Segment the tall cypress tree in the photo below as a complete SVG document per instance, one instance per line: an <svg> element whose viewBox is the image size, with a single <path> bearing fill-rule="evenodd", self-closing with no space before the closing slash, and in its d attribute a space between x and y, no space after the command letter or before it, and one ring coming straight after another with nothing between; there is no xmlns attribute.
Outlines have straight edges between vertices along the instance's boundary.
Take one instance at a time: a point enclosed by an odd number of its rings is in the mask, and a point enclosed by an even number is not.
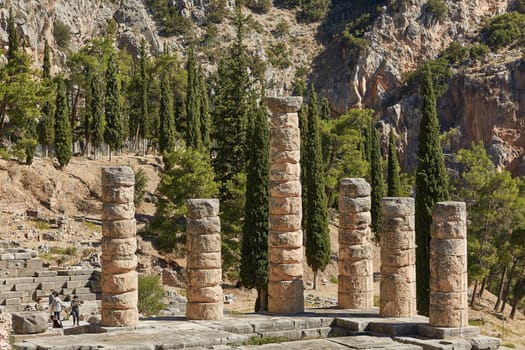
<svg viewBox="0 0 525 350"><path fill-rule="evenodd" d="M46 41L45 39L44 53L43 62L42 74L44 79L50 79L51 77L51 71L50 54L50 50L47 39Z"/></svg>
<svg viewBox="0 0 525 350"><path fill-rule="evenodd" d="M298 112L298 124L300 132L300 156L301 172L300 176L302 189L304 189L301 196L302 202L302 209L303 213L302 218L302 225L304 233L306 233L306 221L307 213L306 215L307 205L307 194L306 190L307 186L306 182L308 177L306 163L307 165L307 154L306 149L307 141L307 132L308 128L307 119L307 113L308 109L306 105L303 104ZM302 80L298 80L300 81L296 81L295 88L298 96L302 96L304 98L306 91L306 83Z"/></svg>
<svg viewBox="0 0 525 350"><path fill-rule="evenodd" d="M208 94L206 82L204 74L200 68L199 70L199 90L200 104L199 102L200 110L200 122L201 130L202 144L205 149L209 149L210 145L211 123L211 117L210 115Z"/></svg>
<svg viewBox="0 0 525 350"><path fill-rule="evenodd" d="M13 15L11 7L9 11L8 26L8 53L7 55L8 63L11 63L16 57L19 47L19 42Z"/></svg>
<svg viewBox="0 0 525 350"><path fill-rule="evenodd" d="M95 149L94 152L96 158L97 149L102 146L104 140L105 122L105 118L103 108L102 92L102 88L100 80L94 75L91 79L90 89L91 91L90 111L91 117L92 143Z"/></svg>
<svg viewBox="0 0 525 350"><path fill-rule="evenodd" d="M420 125L418 152L418 163L416 179L415 217L416 239L416 269L417 291L417 307L419 314L428 315L430 286L429 287L430 269L429 263L430 247L430 229L432 218L432 209L436 202L448 200L448 178L439 139L439 123L436 108L436 100L433 88L432 78L430 69L425 67L421 88L421 92L423 100L422 107L422 117Z"/></svg>
<svg viewBox="0 0 525 350"><path fill-rule="evenodd" d="M201 124L199 86L199 79L197 71L197 67L193 45L191 46L188 54L188 58L186 68L188 74L187 78L186 111L187 122L186 137L186 142L187 146L197 149L202 148Z"/></svg>
<svg viewBox="0 0 525 350"><path fill-rule="evenodd" d="M256 288L258 293L258 304L255 311L263 311L267 309L268 255L267 241L268 233L269 198L269 133L268 118L264 106L257 107L255 102L253 111L255 119L253 130L249 138L250 142L248 156L248 162L245 209L241 250L241 256L240 275L243 285L248 288Z"/></svg>
<svg viewBox="0 0 525 350"><path fill-rule="evenodd" d="M173 100L169 82L169 74L166 72L163 76L161 84L160 111L159 109L160 124L159 147L161 152L164 156L165 161L168 158L165 156L175 150L175 133Z"/></svg>
<svg viewBox="0 0 525 350"><path fill-rule="evenodd" d="M372 125L370 128L371 138L371 156L370 154L371 162L370 166L371 172L370 174L371 178L371 214L372 222L371 226L377 239L379 239L381 230L382 203L382 199L384 192L384 186L381 151L380 149L379 134L378 130Z"/></svg>
<svg viewBox="0 0 525 350"><path fill-rule="evenodd" d="M72 155L72 133L69 118L69 113L67 101L65 84L62 78L58 78L57 83L57 91L55 111L55 154L59 163L62 168L68 164Z"/></svg>
<svg viewBox="0 0 525 350"><path fill-rule="evenodd" d="M137 138L141 137L143 141L143 156L146 152L146 138L149 132L148 128L149 126L149 120L148 115L149 111L148 100L148 88L147 65L147 56L146 43L143 38L141 42L140 55L140 62L139 60L140 68L140 98L140 114L138 126Z"/></svg>
<svg viewBox="0 0 525 350"><path fill-rule="evenodd" d="M388 197L396 197L400 196L401 191L400 172L400 168L397 156L396 147L396 138L392 127L389 134L388 162L387 174L388 178L387 180L388 184Z"/></svg>
<svg viewBox="0 0 525 350"><path fill-rule="evenodd" d="M322 120L329 120L331 115L330 105L329 102L328 98L324 97L323 97L321 101L321 110L320 115Z"/></svg>
<svg viewBox="0 0 525 350"><path fill-rule="evenodd" d="M317 289L317 280L318 272L326 267L329 262L330 256L330 238L328 230L328 219L327 204L324 179L325 179L321 145L319 118L317 97L313 85L310 85L310 99L308 107L307 124L306 168L308 176L306 180L307 203L306 234L306 256L307 262L314 272L314 289Z"/></svg>
<svg viewBox="0 0 525 350"><path fill-rule="evenodd" d="M104 139L110 148L110 161L111 159L111 152L122 147L124 140L124 125L122 115L120 97L120 85L118 69L115 55L113 52L110 56L105 78L106 78L105 105L105 114L106 126L104 132Z"/></svg>

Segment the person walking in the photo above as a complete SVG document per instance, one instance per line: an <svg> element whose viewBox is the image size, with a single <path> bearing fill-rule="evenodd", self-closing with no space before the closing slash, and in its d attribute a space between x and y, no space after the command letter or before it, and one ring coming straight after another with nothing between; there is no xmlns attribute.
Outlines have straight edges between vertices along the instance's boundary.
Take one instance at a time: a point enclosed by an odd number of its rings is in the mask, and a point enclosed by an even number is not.
<svg viewBox="0 0 525 350"><path fill-rule="evenodd" d="M79 310L81 302L78 296L76 295L75 294L71 302L71 310L70 315L72 315L73 319L73 326L79 326L79 317L80 315Z"/></svg>
<svg viewBox="0 0 525 350"><path fill-rule="evenodd" d="M61 312L63 307L65 307L65 306L62 302L58 294L59 293L55 291L53 294L54 298L52 306L54 318L59 322L61 323Z"/></svg>

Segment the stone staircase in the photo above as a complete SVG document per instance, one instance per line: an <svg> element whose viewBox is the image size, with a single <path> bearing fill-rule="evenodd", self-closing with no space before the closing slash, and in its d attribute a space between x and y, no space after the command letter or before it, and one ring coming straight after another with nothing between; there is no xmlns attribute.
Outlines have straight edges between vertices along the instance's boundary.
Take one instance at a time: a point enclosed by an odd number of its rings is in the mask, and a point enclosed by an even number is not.
<svg viewBox="0 0 525 350"><path fill-rule="evenodd" d="M57 291L63 301L68 301L73 294L77 294L82 301L91 301L100 299L101 295L100 286L100 271L92 269L49 270L44 268L42 260L37 257L37 252L33 250L14 248L9 248L0 250L0 313L24 311L29 306L33 307L40 296L45 307L48 303L48 297L52 290Z"/></svg>

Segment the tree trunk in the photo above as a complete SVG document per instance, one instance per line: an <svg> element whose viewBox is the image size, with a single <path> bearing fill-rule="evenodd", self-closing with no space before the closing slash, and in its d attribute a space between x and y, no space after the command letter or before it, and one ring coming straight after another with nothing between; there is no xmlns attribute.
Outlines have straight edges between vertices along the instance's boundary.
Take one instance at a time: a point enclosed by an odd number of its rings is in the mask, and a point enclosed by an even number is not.
<svg viewBox="0 0 525 350"><path fill-rule="evenodd" d="M260 312L268 311L268 292L266 288L260 288L262 289L257 289L258 294L259 306L258 310L255 311Z"/></svg>
<svg viewBox="0 0 525 350"><path fill-rule="evenodd" d="M475 303L477 291L478 291L478 280L475 280L472 296L470 304L470 307L473 307Z"/></svg>
<svg viewBox="0 0 525 350"><path fill-rule="evenodd" d="M502 272L500 281L498 289L498 297L494 307L494 311L497 312L500 306L500 305L502 298L503 293L504 281L507 269L507 265L505 264Z"/></svg>
<svg viewBox="0 0 525 350"><path fill-rule="evenodd" d="M142 155L143 156L147 155L146 154L147 146L147 142L146 138L143 138L142 142L143 140Z"/></svg>
<svg viewBox="0 0 525 350"><path fill-rule="evenodd" d="M112 159L112 153L111 148L108 144L108 150L109 160L111 163Z"/></svg>
<svg viewBox="0 0 525 350"><path fill-rule="evenodd" d="M509 318L513 320L515 317L517 309L518 301L519 303L519 299L516 295L515 297L514 295L512 303L512 307L511 311L509 315Z"/></svg>
<svg viewBox="0 0 525 350"><path fill-rule="evenodd" d="M518 259L514 259L509 276L507 280L502 299L502 303L500 311L500 313L503 313L505 309L506 305L506 304L512 283L513 278L515 273L516 266L518 261Z"/></svg>
<svg viewBox="0 0 525 350"><path fill-rule="evenodd" d="M313 289L316 290L317 290L318 280L318 270L316 270L315 272L314 270L313 285Z"/></svg>
<svg viewBox="0 0 525 350"><path fill-rule="evenodd" d="M47 158L48 158L48 152L49 146L47 145L43 145L44 149L44 157Z"/></svg>
<svg viewBox="0 0 525 350"><path fill-rule="evenodd" d="M478 303L481 303L481 299L487 283L487 276L485 276L482 281L479 294ZM489 274L491 273L490 271Z"/></svg>

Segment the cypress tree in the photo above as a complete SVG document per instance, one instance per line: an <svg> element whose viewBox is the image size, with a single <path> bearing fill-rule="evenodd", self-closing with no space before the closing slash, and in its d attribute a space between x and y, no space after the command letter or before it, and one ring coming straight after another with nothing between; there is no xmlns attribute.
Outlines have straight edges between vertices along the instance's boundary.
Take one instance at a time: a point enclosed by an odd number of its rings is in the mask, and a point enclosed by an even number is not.
<svg viewBox="0 0 525 350"><path fill-rule="evenodd" d="M16 57L19 48L19 44L18 37L14 20L12 11L11 7L9 11L8 26L8 53L7 55L8 63L11 63Z"/></svg>
<svg viewBox="0 0 525 350"><path fill-rule="evenodd" d="M417 307L419 314L428 315L429 307L429 286L430 268L429 264L430 238L430 227L432 219L432 209L436 202L448 200L448 178L439 139L439 123L436 108L436 100L433 88L431 72L426 66L422 81L421 92L423 100L422 107L422 117L420 125L418 152L418 163L416 179L415 217L416 239L416 269L417 291Z"/></svg>
<svg viewBox="0 0 525 350"><path fill-rule="evenodd" d="M382 158L381 154L378 130L373 126L370 127L371 141L371 155L370 153L371 162L370 166L371 172L370 174L371 178L371 214L372 222L371 227L375 234L377 240L379 240L381 228L382 204L382 199L384 192L384 185L382 163L381 165Z"/></svg>
<svg viewBox="0 0 525 350"><path fill-rule="evenodd" d="M265 311L266 307L268 275L268 250L267 245L269 205L269 132L268 119L265 109L262 105L258 108L254 102L255 120L253 130L250 136L246 191L246 196L241 253L240 277L244 286L248 288L256 288L258 293L258 304L255 311Z"/></svg>
<svg viewBox="0 0 525 350"><path fill-rule="evenodd" d="M55 154L61 168L62 168L68 164L72 155L72 133L69 118L69 113L67 101L65 84L62 78L59 78L57 82L57 92L55 110Z"/></svg>
<svg viewBox="0 0 525 350"><path fill-rule="evenodd" d="M329 120L331 115L330 105L329 102L328 98L324 97L323 97L321 101L321 110L320 115L322 120Z"/></svg>
<svg viewBox="0 0 525 350"><path fill-rule="evenodd" d="M307 125L306 164L307 172L308 176L306 180L306 191L308 200L307 204L306 233L306 254L307 262L314 272L314 289L317 289L317 277L319 270L324 270L330 259L330 239L328 229L328 218L326 197L324 179L324 168L322 155L321 142L319 131L320 127L316 93L312 84L310 90L310 99L308 107Z"/></svg>
<svg viewBox="0 0 525 350"><path fill-rule="evenodd" d="M102 146L104 140L105 122L105 118L103 109L102 92L102 88L100 80L94 75L91 80L90 88L91 92L90 111L91 117L92 143L95 149L95 159L96 157L97 149Z"/></svg>
<svg viewBox="0 0 525 350"><path fill-rule="evenodd" d="M120 92L120 85L118 73L118 66L116 60L115 54L111 54L109 59L105 77L106 78L105 105L105 114L106 126L104 132L104 139L110 149L110 161L111 159L111 152L122 147L123 143L124 127L121 113Z"/></svg>
<svg viewBox="0 0 525 350"><path fill-rule="evenodd" d="M388 180L388 197L396 197L400 196L401 191L400 174L400 168L397 156L396 147L396 138L392 127L389 134L388 162L388 167L387 172Z"/></svg>
<svg viewBox="0 0 525 350"><path fill-rule="evenodd" d="M50 79L51 77L51 72L50 53L50 49L47 40L45 40L44 52L43 63L42 73L44 79Z"/></svg>
<svg viewBox="0 0 525 350"><path fill-rule="evenodd" d="M200 106L199 85L199 78L197 72L197 68L194 50L193 46L191 46L188 54L188 58L186 66L187 72L187 83L186 106L187 127L186 132L186 142L187 146L197 149L201 148L202 146Z"/></svg>
<svg viewBox="0 0 525 350"><path fill-rule="evenodd" d="M139 121L137 126L138 130L136 134L138 140L139 135L143 141L143 156L146 152L146 138L149 132L148 128L149 126L149 120L148 115L149 111L148 100L148 88L147 65L147 56L146 43L143 38L141 42L140 55L140 98L140 112Z"/></svg>
<svg viewBox="0 0 525 350"><path fill-rule="evenodd" d="M306 232L306 221L307 213L306 215L307 205L307 194L305 189L307 188L306 179L308 178L307 173L307 166L306 168L307 160L306 143L307 137L307 127L308 127L306 118L308 109L306 105L303 104L298 112L298 124L300 131L300 150L301 150L300 154L301 170L300 179L302 188L304 189L302 193L302 223L303 231ZM296 86L295 89L298 95L304 98L306 90L306 86L303 80L301 80L296 82Z"/></svg>
<svg viewBox="0 0 525 350"><path fill-rule="evenodd" d="M209 103L208 94L205 77L202 71L203 70L199 70L199 79L200 115L200 122L201 130L202 144L205 149L209 149L210 145L211 124L211 120L209 108Z"/></svg>
<svg viewBox="0 0 525 350"><path fill-rule="evenodd" d="M175 132L173 102L172 93L170 87L168 74L164 73L161 84L160 111L159 109L160 124L159 147L166 161L166 155L174 151L175 149Z"/></svg>

